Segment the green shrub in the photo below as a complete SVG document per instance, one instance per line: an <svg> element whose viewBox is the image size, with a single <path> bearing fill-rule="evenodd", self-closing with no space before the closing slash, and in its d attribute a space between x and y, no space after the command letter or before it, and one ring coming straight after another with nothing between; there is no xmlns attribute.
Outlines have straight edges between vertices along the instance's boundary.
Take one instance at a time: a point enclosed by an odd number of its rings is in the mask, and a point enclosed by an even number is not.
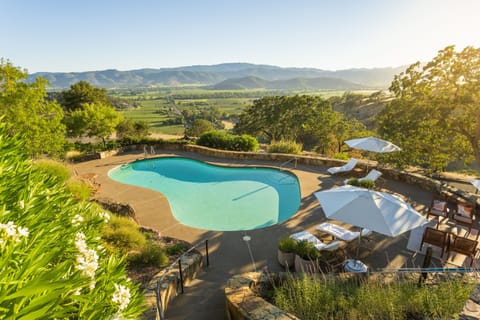
<svg viewBox="0 0 480 320"><path fill-rule="evenodd" d="M274 301L278 307L303 319L440 319L455 319L474 288L474 283L461 280L448 279L434 284L430 284L419 287L417 281L393 281L388 284L380 280L376 281L359 282L354 279L324 278L305 278L299 279L290 278L274 289Z"/></svg>
<svg viewBox="0 0 480 320"><path fill-rule="evenodd" d="M170 145L184 145L189 143L189 141L188 140L180 139L175 139L165 140L160 138L142 137L132 137L128 136L122 138L117 141L119 145L125 147L125 146L136 145L145 145L152 146L157 145L161 146Z"/></svg>
<svg viewBox="0 0 480 320"><path fill-rule="evenodd" d="M268 147L267 148L267 152L270 153L276 153L295 154L300 154L302 151L302 145L297 143L294 141L281 140L279 141L272 141Z"/></svg>
<svg viewBox="0 0 480 320"><path fill-rule="evenodd" d="M77 150L70 150L66 151L64 156L65 160L72 162L76 162L77 161L83 157L83 153Z"/></svg>
<svg viewBox="0 0 480 320"><path fill-rule="evenodd" d="M319 250L315 248L314 244L305 240L298 242L295 253L305 260L309 260L314 261L321 257L321 254Z"/></svg>
<svg viewBox="0 0 480 320"><path fill-rule="evenodd" d="M227 150L238 151L257 151L259 146L257 141L254 137L247 135L243 135L239 136L230 134L224 131L210 131L203 134L197 141L197 145L199 145L211 148Z"/></svg>
<svg viewBox="0 0 480 320"><path fill-rule="evenodd" d="M256 138L249 135L243 134L239 136L234 136L233 141L233 146L231 150L242 151L256 151L259 149L259 145L257 140Z"/></svg>
<svg viewBox="0 0 480 320"><path fill-rule="evenodd" d="M25 141L17 136L11 136L5 122L0 121L0 204L0 297L0 319L111 319L115 318L138 319L143 310L143 295L138 291L138 287L128 280L124 261L116 256L110 255L102 248L101 231L106 219L105 213L89 203L76 201L62 184L46 177L44 169L32 164L24 148Z"/></svg>
<svg viewBox="0 0 480 320"><path fill-rule="evenodd" d="M376 185L374 181L369 179L360 180L356 178L352 178L347 180L347 184L354 186L361 187L369 189L371 189L375 188Z"/></svg>
<svg viewBox="0 0 480 320"><path fill-rule="evenodd" d="M158 267L164 267L168 265L169 259L164 249L157 243L152 241L148 241L145 246L142 247L139 252L135 252L128 257L129 264L134 266L141 267L155 266Z"/></svg>
<svg viewBox="0 0 480 320"><path fill-rule="evenodd" d="M334 159L343 160L349 160L351 158L348 153L343 152L341 153L335 153L333 156Z"/></svg>
<svg viewBox="0 0 480 320"><path fill-rule="evenodd" d="M104 227L103 239L104 239L106 248L111 252L115 252L123 255L128 253L133 250L140 251L147 243L145 235L140 232L137 224L128 218L112 215L110 221Z"/></svg>
<svg viewBox="0 0 480 320"><path fill-rule="evenodd" d="M291 253L296 252L297 248L297 241L288 236L283 238L278 242L278 249L283 252L287 253Z"/></svg>
<svg viewBox="0 0 480 320"><path fill-rule="evenodd" d="M170 245L166 246L166 252L168 256L175 256L183 253L189 249L183 244L172 244L174 245Z"/></svg>
<svg viewBox="0 0 480 320"><path fill-rule="evenodd" d="M77 179L69 179L66 184L66 188L73 196L75 198L81 201L85 201L89 199L92 193L92 189L91 187L86 181Z"/></svg>
<svg viewBox="0 0 480 320"><path fill-rule="evenodd" d="M65 183L69 179L71 175L69 169L64 165L60 162L48 159L43 159L35 162L34 166L38 168L40 171L53 179L59 183Z"/></svg>

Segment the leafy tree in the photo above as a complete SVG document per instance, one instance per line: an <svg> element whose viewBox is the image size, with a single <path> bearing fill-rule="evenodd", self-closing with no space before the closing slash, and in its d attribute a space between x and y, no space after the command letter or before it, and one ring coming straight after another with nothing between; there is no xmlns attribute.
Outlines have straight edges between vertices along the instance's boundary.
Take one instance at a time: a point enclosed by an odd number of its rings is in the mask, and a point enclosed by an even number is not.
<svg viewBox="0 0 480 320"><path fill-rule="evenodd" d="M320 153L333 155L332 153L342 152L342 146L344 146L344 141L349 139L353 137L368 136L369 134L365 127L361 122L354 118L349 118L345 115L337 112L337 116L335 119L332 130L328 135L327 133L326 143L323 145L319 145L317 148L323 147L322 152Z"/></svg>
<svg viewBox="0 0 480 320"><path fill-rule="evenodd" d="M186 135L194 137L199 137L204 133L208 131L212 131L216 129L215 128L211 122L207 120L203 119L195 119L190 127L189 127L185 130Z"/></svg>
<svg viewBox="0 0 480 320"><path fill-rule="evenodd" d="M117 134L117 138L121 139L125 137L138 138L144 138L150 135L150 131L149 124L144 121L135 121L131 119L123 119L118 125L116 129Z"/></svg>
<svg viewBox="0 0 480 320"><path fill-rule="evenodd" d="M194 127L194 121L200 119L205 120L209 122L213 127L213 129L222 129L225 127L221 121L221 113L218 107L214 107L208 106L210 107L201 107L203 108L195 107L190 109L186 109L182 111L182 115L185 122L186 131L190 127ZM202 125L205 125L204 121Z"/></svg>
<svg viewBox="0 0 480 320"><path fill-rule="evenodd" d="M333 140L337 140L336 136L339 122L343 121L343 117L340 113L333 111L330 102L319 97L303 95L298 95L293 97L283 96L265 97L259 100L255 100L253 105L246 108L239 118L239 121L234 129L236 132L249 134L264 137L271 141L277 141L284 140L295 141L303 145L306 150L316 145L318 150L325 150L330 148Z"/></svg>
<svg viewBox="0 0 480 320"><path fill-rule="evenodd" d="M111 106L110 100L107 96L107 89L98 88L85 81L80 81L70 86L70 89L62 92L59 101L66 111L71 111L81 109L83 105L89 103L102 104L106 105Z"/></svg>
<svg viewBox="0 0 480 320"><path fill-rule="evenodd" d="M390 88L395 98L377 117L379 126L378 130L383 137L396 143L401 146L404 152L385 156L400 165L415 164L426 166L429 171L442 170L450 161L460 159L467 161L474 159L480 165L480 50L472 47L466 47L460 52L456 52L453 46L449 46L439 52L433 60L423 66L418 62L409 66L405 72L395 76Z"/></svg>
<svg viewBox="0 0 480 320"><path fill-rule="evenodd" d="M25 137L27 142L25 145L26 151L33 156L37 156L41 154L54 155L59 155L65 143L65 126L61 123L64 116L62 108L54 101L48 101L45 87L48 83L44 78L38 78L32 83L27 83L23 81L27 78L27 72L23 71L2 59L0 62L0 116L3 116L3 120L10 124L9 132L11 135L19 133Z"/></svg>
<svg viewBox="0 0 480 320"><path fill-rule="evenodd" d="M71 111L66 118L66 121L70 136L77 137L84 136L101 138L105 147L106 145L106 140L113 132L114 134L116 128L123 118L121 114L115 111L113 107L103 104L86 103L82 108Z"/></svg>

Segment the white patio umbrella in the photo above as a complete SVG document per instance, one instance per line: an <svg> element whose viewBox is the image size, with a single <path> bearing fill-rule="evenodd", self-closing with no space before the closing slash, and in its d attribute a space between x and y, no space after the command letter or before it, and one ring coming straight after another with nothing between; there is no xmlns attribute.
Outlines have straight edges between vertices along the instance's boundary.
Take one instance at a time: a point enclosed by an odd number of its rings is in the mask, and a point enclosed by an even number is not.
<svg viewBox="0 0 480 320"><path fill-rule="evenodd" d="M368 151L379 153L386 153L390 152L401 151L401 148L390 142L374 137L368 137L364 138L360 138L356 139L346 140L345 143L352 148Z"/></svg>
<svg viewBox="0 0 480 320"><path fill-rule="evenodd" d="M477 194L478 190L480 190L480 180L476 179L471 180L469 182L477 189L476 192Z"/></svg>
<svg viewBox="0 0 480 320"><path fill-rule="evenodd" d="M401 151L401 148L390 142L374 137L364 137L366 138L361 138L346 140L345 142L349 147L357 149L362 150L379 153L386 153L390 152ZM367 171L369 164L369 158L367 164Z"/></svg>
<svg viewBox="0 0 480 320"><path fill-rule="evenodd" d="M394 237L415 228L423 225L428 222L424 217L403 200L396 196L391 194L348 185L340 187L323 191L315 192L314 195L320 203L327 218L341 221L382 234L387 236ZM348 259L349 268L363 268L364 264L357 260L359 247L357 247L356 256L354 261ZM359 241L360 247L362 231L360 232Z"/></svg>
<svg viewBox="0 0 480 320"><path fill-rule="evenodd" d="M428 222L425 218L406 202L397 196L387 193L357 187L349 185L313 193L320 203L327 218L342 221L362 228L366 228L390 237L395 237L405 232L420 226Z"/></svg>

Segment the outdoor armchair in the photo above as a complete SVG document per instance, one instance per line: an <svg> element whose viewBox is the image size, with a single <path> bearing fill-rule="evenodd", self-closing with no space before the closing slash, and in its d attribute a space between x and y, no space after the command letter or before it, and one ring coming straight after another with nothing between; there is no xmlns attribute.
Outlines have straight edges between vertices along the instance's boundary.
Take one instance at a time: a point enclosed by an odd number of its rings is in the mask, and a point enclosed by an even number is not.
<svg viewBox="0 0 480 320"><path fill-rule="evenodd" d="M435 229L430 227L426 227L423 234L420 246L420 250L421 250L424 243L427 243L441 248L441 256L439 257L442 257L444 253L446 248L448 247L449 239L449 233L441 230Z"/></svg>
<svg viewBox="0 0 480 320"><path fill-rule="evenodd" d="M453 240L449 245L447 251L447 260L452 252L462 254L468 256L470 259L470 267L472 267L477 251L478 241L466 238L460 236L454 235Z"/></svg>
<svg viewBox="0 0 480 320"><path fill-rule="evenodd" d="M470 233L473 225L473 218L475 211L475 205L471 203L465 202L457 202L456 206L453 213L453 220L454 220L456 224L466 226L469 228Z"/></svg>
<svg viewBox="0 0 480 320"><path fill-rule="evenodd" d="M354 158L351 158L345 165L338 167L332 167L327 169L327 171L331 174L335 174L343 172L348 172L354 169L354 168L358 162L358 160Z"/></svg>
<svg viewBox="0 0 480 320"><path fill-rule="evenodd" d="M437 223L437 229L440 222L440 217L443 217L448 218L448 202L446 198L439 196L434 196L432 199L430 206L428 209L427 214L427 220L431 214L432 215L438 217L439 221L438 225Z"/></svg>

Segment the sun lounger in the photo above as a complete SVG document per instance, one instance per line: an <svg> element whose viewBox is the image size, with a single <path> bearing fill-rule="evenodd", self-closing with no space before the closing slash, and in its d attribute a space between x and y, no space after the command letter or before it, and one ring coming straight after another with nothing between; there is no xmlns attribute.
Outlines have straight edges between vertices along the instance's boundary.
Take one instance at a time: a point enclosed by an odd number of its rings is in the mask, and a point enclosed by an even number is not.
<svg viewBox="0 0 480 320"><path fill-rule="evenodd" d="M358 238L360 236L360 232L354 232L344 228L338 225L330 223L323 223L319 225L315 228L315 229L319 231L324 232L331 235L336 238L348 242ZM367 229L363 229L361 232L362 237L367 236L371 234L371 230Z"/></svg>
<svg viewBox="0 0 480 320"><path fill-rule="evenodd" d="M360 182L364 180L368 180L375 181L383 174L381 172L374 169L372 169L366 176L358 179L359 183ZM346 179L344 182L344 184L347 184L350 179Z"/></svg>
<svg viewBox="0 0 480 320"><path fill-rule="evenodd" d="M332 167L327 169L327 171L331 174L335 174L343 172L347 172L351 171L355 167L358 162L358 160L354 158L351 158L346 164L340 167Z"/></svg>
<svg viewBox="0 0 480 320"><path fill-rule="evenodd" d="M331 251L336 249L340 246L340 242L338 241L333 241L329 243L328 244L324 243L308 231L304 230L305 231L298 232L291 235L290 236L290 237L298 242L305 241L311 242L315 247L318 251L325 250Z"/></svg>

